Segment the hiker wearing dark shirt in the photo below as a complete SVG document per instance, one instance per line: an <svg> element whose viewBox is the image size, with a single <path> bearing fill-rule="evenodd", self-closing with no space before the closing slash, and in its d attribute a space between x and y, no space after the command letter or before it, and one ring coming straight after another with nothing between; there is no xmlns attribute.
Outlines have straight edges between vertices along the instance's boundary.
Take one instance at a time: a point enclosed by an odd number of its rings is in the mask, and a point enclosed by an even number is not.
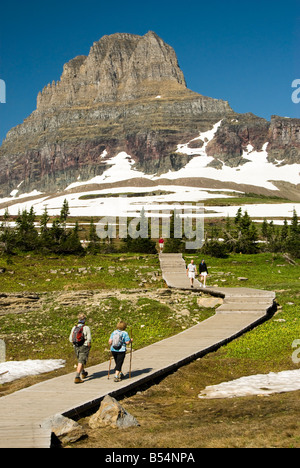
<svg viewBox="0 0 300 468"><path fill-rule="evenodd" d="M207 266L204 260L202 260L199 266L199 270L200 282L201 287L202 287L202 283L203 281L203 286L205 289L206 285L206 278L208 274L208 271Z"/></svg>

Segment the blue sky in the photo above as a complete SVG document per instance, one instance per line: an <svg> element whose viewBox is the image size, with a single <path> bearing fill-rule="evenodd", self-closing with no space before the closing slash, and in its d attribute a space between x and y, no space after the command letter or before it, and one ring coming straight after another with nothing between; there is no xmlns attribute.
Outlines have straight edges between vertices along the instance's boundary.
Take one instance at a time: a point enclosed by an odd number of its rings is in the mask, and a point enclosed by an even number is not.
<svg viewBox="0 0 300 468"><path fill-rule="evenodd" d="M272 114L300 118L300 105L292 102L292 82L300 77L299 55L300 49L300 2L292 0L281 2L266 0L248 2L232 0L222 1L171 1L157 0L146 3L139 1L67 0L44 2L33 0L2 2L0 13L1 20L0 33L0 78L6 82L6 104L0 103L0 143L8 130L22 122L35 109L37 94L46 84L60 78L64 63L78 55L87 55L93 43L105 35L122 32L144 35L151 29L175 49L180 66L185 76L188 88L207 96L228 100L232 108L239 113L251 112L269 120Z"/></svg>

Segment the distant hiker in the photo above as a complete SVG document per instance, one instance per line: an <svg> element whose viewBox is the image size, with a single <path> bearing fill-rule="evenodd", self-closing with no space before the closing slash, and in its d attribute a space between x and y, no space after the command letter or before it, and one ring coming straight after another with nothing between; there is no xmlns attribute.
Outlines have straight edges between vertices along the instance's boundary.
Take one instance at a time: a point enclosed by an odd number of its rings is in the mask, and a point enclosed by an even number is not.
<svg viewBox="0 0 300 468"><path fill-rule="evenodd" d="M161 237L159 240L159 244L160 252L162 252L164 245L164 239Z"/></svg>
<svg viewBox="0 0 300 468"><path fill-rule="evenodd" d="M121 381L122 376L121 372L126 353L126 345L130 344L133 340L131 339L126 331L127 325L125 321L121 321L117 324L117 328L112 333L109 340L110 349L116 365L115 370L115 376L114 381L117 382Z"/></svg>
<svg viewBox="0 0 300 468"><path fill-rule="evenodd" d="M187 267L187 276L188 276L190 280L191 288L193 288L193 287L195 276L197 272L197 268L195 264L194 265L194 260L191 260L190 264Z"/></svg>
<svg viewBox="0 0 300 468"><path fill-rule="evenodd" d="M208 271L207 266L204 260L202 260L199 266L199 270L200 282L201 288L202 286L202 280L203 282L203 286L205 289L206 285L206 278L208 274Z"/></svg>
<svg viewBox="0 0 300 468"><path fill-rule="evenodd" d="M73 343L74 349L78 362L74 383L81 383L83 382L82 378L86 378L88 374L85 370L85 366L87 362L91 346L91 332L89 327L85 325L86 320L86 316L83 314L79 314L78 319L78 324L73 327L70 334L69 339L70 342Z"/></svg>

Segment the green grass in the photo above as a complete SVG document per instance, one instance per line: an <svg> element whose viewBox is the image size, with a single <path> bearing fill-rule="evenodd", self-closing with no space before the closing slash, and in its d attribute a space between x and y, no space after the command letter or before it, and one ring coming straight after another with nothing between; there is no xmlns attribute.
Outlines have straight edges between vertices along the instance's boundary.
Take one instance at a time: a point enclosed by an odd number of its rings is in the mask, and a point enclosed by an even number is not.
<svg viewBox="0 0 300 468"><path fill-rule="evenodd" d="M189 315L178 318L177 313L167 299L165 304L159 299L144 296L136 299L127 294L124 290L124 299L116 298L113 291L109 291L106 297L99 301L97 305L79 306L65 306L56 301L55 295L50 294L42 309L28 312L22 315L8 314L1 317L1 325L0 338L5 339L7 350L7 360L46 359L66 359L65 372L70 372L75 362L72 346L68 340L71 328L76 322L78 314L84 310L88 318L88 323L92 332L92 348L89 360L89 366L107 360L109 356L108 345L108 339L117 322L122 319L128 323L128 332L134 337L134 349L138 349L173 335L205 319L215 312L210 308L202 312L197 305L195 297L187 300L184 294L179 307L189 309Z"/></svg>
<svg viewBox="0 0 300 468"><path fill-rule="evenodd" d="M81 200L86 200L102 198L119 197L124 197L133 198L140 197L157 196L166 195L174 193L175 192L170 191L160 190L152 190L154 191L140 192L127 192L117 193L95 194L91 194L83 195L78 198Z"/></svg>
<svg viewBox="0 0 300 468"><path fill-rule="evenodd" d="M288 263L281 254L266 254L248 255L235 254L223 259L205 257L211 275L208 279L209 284L215 284L225 287L248 287L275 291L278 311L271 319L222 349L222 357L250 359L254 361L268 361L270 365L274 363L278 366L293 366L291 359L293 341L300 338L300 296L299 287L300 269L299 265L294 266ZM187 259L193 258L198 266L202 257L188 255ZM244 283L237 279L243 277L249 278Z"/></svg>
<svg viewBox="0 0 300 468"><path fill-rule="evenodd" d="M274 196L274 197L260 195L248 193L242 194L239 196L235 196L237 194L231 193L229 198L213 198L205 200L204 203L205 206L242 206L246 204L264 204L287 203L292 202L288 199L287 199Z"/></svg>
<svg viewBox="0 0 300 468"><path fill-rule="evenodd" d="M208 284L233 287L249 287L276 291L276 299L279 305L277 313L264 323L218 350L180 369L157 384L124 399L122 405L139 420L141 427L118 433L117 443L115 430L108 428L92 431L87 428L90 437L77 443L76 447L149 447L300 447L299 422L299 391L265 397L249 397L215 400L199 400L198 393L205 387L251 374L277 372L300 367L292 361L293 341L300 338L300 294L299 289L300 267L289 264L281 254L266 254L252 255L233 254L222 260L205 256L209 271ZM80 258L68 257L44 259L33 255L12 258L14 264L7 264L7 268L15 271L14 276L7 272L1 275L1 291L44 291L42 308L19 314L7 314L0 317L0 338L4 338L7 345L7 360L62 358L67 361L64 369L24 379L0 386L0 396L48 378L74 371L75 360L72 347L67 339L79 312L86 311L92 332L93 340L89 366L108 360L108 338L118 319L127 320L129 333L133 332L134 348L138 349L177 333L210 316L215 310L199 308L196 295L182 292L175 297L157 296L157 288L164 286L162 281L146 284L145 294L132 294L131 288L135 288L148 273L160 270L157 256L111 255ZM59 294L76 290L101 290L104 297L96 304L82 305L63 305L59 300ZM90 268L89 278L74 272L56 277L48 274L50 269ZM193 258L198 266L202 258L198 255L185 255L187 261ZM177 315L183 308L189 311L188 315ZM114 274L109 274L109 266L115 266ZM246 282L238 281L241 276L249 278ZM92 268L103 266L100 272ZM18 285L22 280L25 286ZM45 282L50 277L52 282Z"/></svg>
<svg viewBox="0 0 300 468"><path fill-rule="evenodd" d="M44 259L34 255L13 258L13 264L6 265L8 269L14 270L14 276L7 272L1 275L1 292L17 292L30 291L44 294L43 306L39 309L17 314L8 314L1 316L0 338L4 339L7 345L7 359L19 360L28 359L63 358L67 361L65 371L70 371L74 363L73 351L68 340L69 334L79 312L83 311L87 313L93 336L93 346L91 354L90 364L95 364L108 359L107 340L118 319L123 318L133 331L136 349L140 348L177 333L210 316L215 310L198 308L195 295L182 294L176 301L162 297L149 296L146 291L135 300L127 293L130 289L139 287L142 278L149 278L148 273L159 271L158 256L144 255L122 255L111 254L80 258L68 257ZM244 371L245 361L250 369L282 370L296 367L291 358L293 341L300 338L300 298L299 287L300 267L291 265L280 255L265 254L251 255L232 254L228 258L220 259L205 257L209 270L208 285L258 288L276 291L276 300L279 305L278 312L268 321L222 348L215 359L220 360L220 366L227 359L232 360ZM95 304L84 306L76 303L64 305L59 302L58 293L73 291L88 290L107 291L107 296ZM160 277L156 282L143 283L148 291L153 293L164 284ZM193 257L198 266L201 259L200 255L186 255L187 262ZM190 315L178 317L178 309L188 309ZM78 274L78 268L90 269L88 274ZM70 274L60 275L59 271L74 268ZM242 282L237 279L241 276L247 277L248 281ZM115 290L122 290L123 295L116 297ZM56 269L58 274L49 274L50 269ZM115 267L113 273L108 271L111 266ZM101 271L93 270L97 267L103 267Z"/></svg>
<svg viewBox="0 0 300 468"><path fill-rule="evenodd" d="M96 364L108 358L107 345L109 336L119 319L126 320L134 335L135 349L151 344L181 331L208 317L213 310L200 311L196 302L196 296L192 299L183 294L175 308L168 298L155 297L158 288L166 287L164 281L158 275L153 282L153 275L160 273L158 257L153 255L109 255L89 256L78 258L70 256L45 259L35 254L13 257L12 263L6 264L7 270L1 277L1 292L12 293L35 292L43 298L39 309L25 311L20 314L8 313L1 316L0 338L5 340L7 348L7 360L62 358L67 360L66 370L72 369L74 358L72 347L68 340L70 331L76 320L79 313L83 311L87 314L93 337L93 346L90 358L90 364ZM72 291L95 291L105 294L96 305L93 301L80 303L80 298L72 303L61 301L60 296L66 294L72 295ZM176 318L178 309L187 308L191 315ZM87 273L77 273L82 268L86 269ZM139 294L132 294L132 291L146 291ZM120 295L116 298L116 291L121 291ZM14 271L13 276L9 271Z"/></svg>
<svg viewBox="0 0 300 468"><path fill-rule="evenodd" d="M38 254L33 253L10 257L9 261L4 259L0 260L0 267L5 267L8 271L1 276L0 292L21 292L26 291L45 292L72 289L76 290L81 289L88 289L135 288L139 286L140 280L138 273L141 271L150 273L159 270L159 264L157 256L154 255L145 257L141 255L127 254L114 254L97 256L89 255L83 257L69 256L54 256L44 257ZM86 273L80 272L79 269L87 269Z"/></svg>

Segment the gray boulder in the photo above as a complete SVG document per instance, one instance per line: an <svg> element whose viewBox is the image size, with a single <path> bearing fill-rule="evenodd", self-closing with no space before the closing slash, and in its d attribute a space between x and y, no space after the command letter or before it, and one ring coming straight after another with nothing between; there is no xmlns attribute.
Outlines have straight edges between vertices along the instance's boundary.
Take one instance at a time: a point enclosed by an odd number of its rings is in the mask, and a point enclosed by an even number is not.
<svg viewBox="0 0 300 468"><path fill-rule="evenodd" d="M86 432L83 427L73 420L66 417L60 414L55 414L55 415L45 420L42 424L43 428L51 430L58 438L62 444L71 443L75 442L80 439L87 436Z"/></svg>
<svg viewBox="0 0 300 468"><path fill-rule="evenodd" d="M123 429L134 426L139 426L138 421L123 408L117 400L107 394L102 401L99 410L92 416L89 421L89 426L94 429L101 427L110 426L114 428L119 428Z"/></svg>

